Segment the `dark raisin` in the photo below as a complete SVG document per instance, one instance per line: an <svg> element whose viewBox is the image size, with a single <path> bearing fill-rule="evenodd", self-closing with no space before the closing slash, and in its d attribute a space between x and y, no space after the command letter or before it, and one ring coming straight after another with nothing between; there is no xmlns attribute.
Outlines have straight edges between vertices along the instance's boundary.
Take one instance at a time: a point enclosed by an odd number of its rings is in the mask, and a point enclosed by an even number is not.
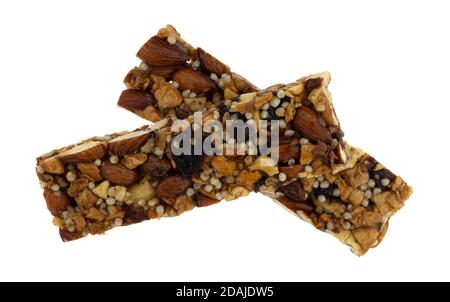
<svg viewBox="0 0 450 302"><path fill-rule="evenodd" d="M302 183L300 181L296 181L280 188L280 191L284 193L287 198L293 201L297 202L301 202L306 200L306 195L303 189Z"/></svg>
<svg viewBox="0 0 450 302"><path fill-rule="evenodd" d="M337 185L335 184L331 184L326 188L321 188L320 186L313 191L316 197L318 197L319 195L323 195L328 199L336 198L333 195L334 190L337 189Z"/></svg>
<svg viewBox="0 0 450 302"><path fill-rule="evenodd" d="M132 206L128 206L125 211L125 219L131 221L131 223L138 223L148 219L147 213L146 213L144 208L142 207Z"/></svg>
<svg viewBox="0 0 450 302"><path fill-rule="evenodd" d="M275 113L278 108L279 107L272 107L272 106L266 111L268 111L268 115L269 113L268 119L273 120L279 120L284 119L284 116L277 116L276 113Z"/></svg>
<svg viewBox="0 0 450 302"><path fill-rule="evenodd" d="M311 78L313 79L309 79L305 82L304 87L306 95L309 95L311 91L319 87L322 83L322 79L320 78Z"/></svg>
<svg viewBox="0 0 450 302"><path fill-rule="evenodd" d="M187 178L199 172L203 161L203 155L186 155L183 154L179 155L173 155L173 160L175 161L176 167L176 168L183 176Z"/></svg>

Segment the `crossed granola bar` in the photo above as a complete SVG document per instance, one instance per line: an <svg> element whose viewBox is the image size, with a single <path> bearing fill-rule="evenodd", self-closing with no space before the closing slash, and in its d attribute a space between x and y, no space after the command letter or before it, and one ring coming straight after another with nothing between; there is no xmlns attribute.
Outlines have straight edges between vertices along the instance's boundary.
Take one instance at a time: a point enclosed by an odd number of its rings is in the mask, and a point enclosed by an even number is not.
<svg viewBox="0 0 450 302"><path fill-rule="evenodd" d="M395 175L369 155L345 142L327 88L330 78L328 73L316 74L286 85L277 85L260 90L202 49L193 47L185 42L172 26L168 26L162 29L139 50L138 56L143 61L141 65L131 70L124 80L127 88L120 96L119 105L156 124L132 131L92 138L75 145L56 150L37 159L37 172L44 190L44 196L63 240L68 241L92 234L102 233L113 227L141 222L148 219L178 215L193 208L211 205L223 200L232 200L248 194L253 190L268 196L317 228L330 233L349 246L355 254L362 255L381 241L387 229L389 218L401 207L413 190L399 177ZM192 114L203 111L203 122L237 120L256 123L263 120L280 122L280 143L271 147L280 155L276 164L269 156L261 154L248 155L174 155L171 145L174 136L184 130L171 127L178 119L186 119L192 124ZM247 143L235 146L245 151L252 147ZM234 137L225 137L222 143L226 147Z"/></svg>

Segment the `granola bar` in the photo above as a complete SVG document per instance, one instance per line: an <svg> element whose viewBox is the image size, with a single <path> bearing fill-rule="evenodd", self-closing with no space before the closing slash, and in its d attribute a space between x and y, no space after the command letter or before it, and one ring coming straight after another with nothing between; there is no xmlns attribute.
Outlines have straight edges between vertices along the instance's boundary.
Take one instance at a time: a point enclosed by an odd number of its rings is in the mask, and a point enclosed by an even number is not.
<svg viewBox="0 0 450 302"><path fill-rule="evenodd" d="M225 100L230 100L239 94L249 92L256 91L256 87L240 75L230 71L229 67L201 48L195 48L182 39L179 34L173 26L168 25L151 38L142 46L137 55L142 61L140 65L129 71L124 80L127 89L123 91L119 98L118 105L149 121L154 122L168 117L185 118L195 112L212 108Z"/></svg>

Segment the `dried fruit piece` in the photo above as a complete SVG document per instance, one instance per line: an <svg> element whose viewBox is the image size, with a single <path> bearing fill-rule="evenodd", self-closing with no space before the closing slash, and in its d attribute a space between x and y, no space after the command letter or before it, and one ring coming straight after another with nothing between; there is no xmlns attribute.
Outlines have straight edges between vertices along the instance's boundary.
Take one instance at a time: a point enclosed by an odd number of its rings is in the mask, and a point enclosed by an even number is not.
<svg viewBox="0 0 450 302"><path fill-rule="evenodd" d="M228 176L232 175L235 170L237 165L236 161L230 160L223 156L216 156L212 159L211 163L213 167L213 169L219 173L224 176Z"/></svg>
<svg viewBox="0 0 450 302"><path fill-rule="evenodd" d="M64 173L64 167L63 163L59 160L57 156L52 156L52 157L45 159L39 163L41 167L46 171L44 172L55 174L60 174Z"/></svg>
<svg viewBox="0 0 450 302"><path fill-rule="evenodd" d="M286 197L296 202L300 202L305 201L307 196L306 195L303 189L303 185L300 181L296 181L280 188L280 191L283 192Z"/></svg>
<svg viewBox="0 0 450 302"><path fill-rule="evenodd" d="M159 67L179 65L185 63L189 59L189 55L187 50L178 42L173 45L169 44L166 39L162 39L154 36L143 45L137 54L138 57L148 64L154 66L161 66Z"/></svg>
<svg viewBox="0 0 450 302"><path fill-rule="evenodd" d="M182 154L178 155L173 155L173 159L176 165L176 169L185 177L190 177L195 174L198 173L203 162L203 155L187 155Z"/></svg>
<svg viewBox="0 0 450 302"><path fill-rule="evenodd" d="M102 179L101 174L100 176L100 171L98 167L95 163L79 163L77 166L77 167L81 172L83 174L93 181L98 181Z"/></svg>
<svg viewBox="0 0 450 302"><path fill-rule="evenodd" d="M169 172L172 167L171 163L168 160L164 159L160 159L159 157L155 156L150 156L146 162L140 168L142 172L150 176L155 177L161 177L165 175Z"/></svg>
<svg viewBox="0 0 450 302"><path fill-rule="evenodd" d="M202 73L190 67L188 67L177 70L173 76L173 79L178 82L181 90L189 90L196 93L200 94L204 94L210 92L215 89L215 85L213 81L208 77Z"/></svg>
<svg viewBox="0 0 450 302"><path fill-rule="evenodd" d="M172 108L176 107L182 103L183 102L183 98L180 92L176 89L170 84L165 84L165 85L156 90L154 94L158 102L158 107L162 110L166 109L167 108Z"/></svg>
<svg viewBox="0 0 450 302"><path fill-rule="evenodd" d="M170 204L174 204L178 196L184 194L188 188L192 186L192 180L184 178L180 175L174 175L166 178L158 185L157 190L157 195L161 198L166 202Z"/></svg>
<svg viewBox="0 0 450 302"><path fill-rule="evenodd" d="M228 66L221 62L217 59L201 48L198 48L198 54L200 62L203 68L210 73L215 73L219 78L222 74L231 72Z"/></svg>
<svg viewBox="0 0 450 302"><path fill-rule="evenodd" d="M321 125L318 114L312 109L305 106L301 106L303 107L298 108L293 121L291 122L295 130L296 130L302 134L306 137L310 139L322 141L330 145L332 138L330 132L326 127Z"/></svg>
<svg viewBox="0 0 450 302"><path fill-rule="evenodd" d="M118 137L108 142L108 147L110 151L120 157L130 153L138 149L146 143L151 133L150 131L144 130L139 131L135 131Z"/></svg>
<svg viewBox="0 0 450 302"><path fill-rule="evenodd" d="M134 112L143 110L147 108L148 106L152 106L156 104L156 101L151 94L144 92L146 91L133 89L123 90L119 98L118 105L130 111Z"/></svg>
<svg viewBox="0 0 450 302"><path fill-rule="evenodd" d="M106 148L105 144L101 142L91 141L84 143L76 146L59 154L59 159L64 163L70 163L74 164L83 163L87 163L95 161L97 159L101 159L104 157Z"/></svg>
<svg viewBox="0 0 450 302"><path fill-rule="evenodd" d="M297 144L283 144L278 147L279 152L279 161L286 163L293 159L296 160L299 158L300 154L300 146Z"/></svg>
<svg viewBox="0 0 450 302"><path fill-rule="evenodd" d="M131 206L130 206L126 208L125 213L125 219L131 221L131 223L138 223L148 219L147 213L143 207Z"/></svg>
<svg viewBox="0 0 450 302"><path fill-rule="evenodd" d="M103 177L111 182L111 183L119 185L130 185L138 180L138 174L133 170L127 168L121 164L106 164L101 167L101 173Z"/></svg>
<svg viewBox="0 0 450 302"><path fill-rule="evenodd" d="M71 204L70 197L68 196L63 192L54 192L50 190L46 189L43 194L46 201L47 207L51 214L55 216L60 216L62 212L66 210L69 205Z"/></svg>

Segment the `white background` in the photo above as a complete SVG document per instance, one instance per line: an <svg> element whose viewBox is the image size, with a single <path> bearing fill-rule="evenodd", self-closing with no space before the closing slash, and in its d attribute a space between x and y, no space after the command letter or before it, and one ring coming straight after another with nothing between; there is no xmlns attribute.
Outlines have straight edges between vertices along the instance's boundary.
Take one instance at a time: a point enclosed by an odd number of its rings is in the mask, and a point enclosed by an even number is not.
<svg viewBox="0 0 450 302"><path fill-rule="evenodd" d="M57 280L244 281L445 280L449 281L449 222L450 209L449 186L449 45L450 11L446 1L172 1L2 1L0 5L0 123L2 134L0 153L0 280ZM146 122L115 105L123 86L122 79L129 69L139 62L135 55L139 47L161 27L168 23L174 24L186 40L209 51L260 87L280 82L288 82L309 74L326 70L331 71L334 103L348 141L370 153L414 186L415 192L406 205L393 219L383 243L363 257L356 257L335 239L314 229L265 198L255 194L240 200L195 210L177 218L151 221L134 226L113 230L105 236L91 236L82 240L63 244L47 210L34 170L35 157L54 148L74 143L84 138L139 127Z"/></svg>

